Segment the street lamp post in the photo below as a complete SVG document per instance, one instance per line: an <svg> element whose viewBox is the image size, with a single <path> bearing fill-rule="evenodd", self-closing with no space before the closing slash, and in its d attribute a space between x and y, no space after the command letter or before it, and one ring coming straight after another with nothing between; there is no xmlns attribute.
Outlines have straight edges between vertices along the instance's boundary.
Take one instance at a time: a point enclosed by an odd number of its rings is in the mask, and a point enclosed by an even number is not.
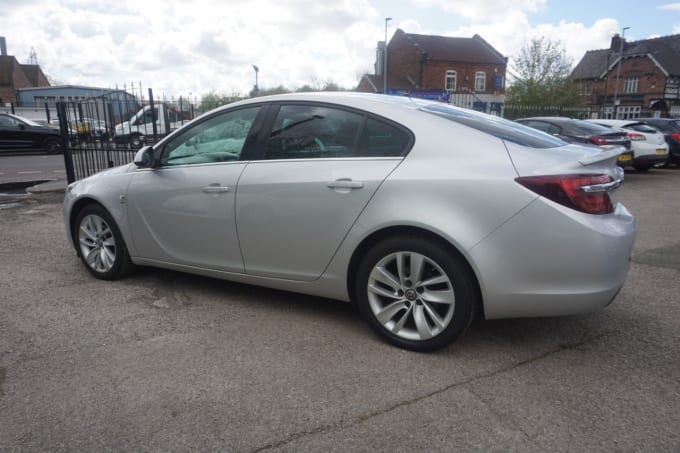
<svg viewBox="0 0 680 453"><path fill-rule="evenodd" d="M623 46L625 38L625 31L631 28L629 27L624 27L622 30L622 35L620 40L619 53L619 60L617 66L617 71L615 83L615 89L613 101L613 105L614 119L618 119L618 90L622 58Z"/></svg>
<svg viewBox="0 0 680 453"><path fill-rule="evenodd" d="M254 91L257 93L259 91L258 82L258 76L259 70L258 66L254 65L252 65L253 68L255 72L255 82Z"/></svg>
<svg viewBox="0 0 680 453"><path fill-rule="evenodd" d="M384 69L383 67L384 77L383 94L386 94L387 86L387 32L388 22L393 19L391 17L387 17L386 19L385 17L385 30L384 53Z"/></svg>

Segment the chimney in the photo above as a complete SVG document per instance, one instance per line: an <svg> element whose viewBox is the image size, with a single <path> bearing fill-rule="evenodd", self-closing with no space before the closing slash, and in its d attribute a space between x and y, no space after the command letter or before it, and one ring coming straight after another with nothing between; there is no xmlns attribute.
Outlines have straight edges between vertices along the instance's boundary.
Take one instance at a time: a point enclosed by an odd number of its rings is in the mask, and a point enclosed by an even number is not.
<svg viewBox="0 0 680 453"><path fill-rule="evenodd" d="M610 49L616 51L614 52L619 52L622 47L621 46L625 47L625 39L624 39L617 33L612 37L611 42Z"/></svg>
<svg viewBox="0 0 680 453"><path fill-rule="evenodd" d="M376 61L374 67L375 71L375 75L384 75L384 65L385 45L385 41L377 41L376 57Z"/></svg>
<svg viewBox="0 0 680 453"><path fill-rule="evenodd" d="M0 54L1 56L5 56L7 55L6 40L4 36L0 36Z"/></svg>

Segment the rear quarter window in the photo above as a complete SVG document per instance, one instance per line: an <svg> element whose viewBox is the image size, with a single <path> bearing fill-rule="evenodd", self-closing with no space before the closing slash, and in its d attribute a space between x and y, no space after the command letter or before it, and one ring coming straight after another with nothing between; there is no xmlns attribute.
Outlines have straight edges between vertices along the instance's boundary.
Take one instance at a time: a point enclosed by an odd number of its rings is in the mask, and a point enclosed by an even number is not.
<svg viewBox="0 0 680 453"><path fill-rule="evenodd" d="M636 124L628 125L623 128L627 129L632 130L639 132L648 133L657 133L658 129L652 126L647 125L642 123L638 123Z"/></svg>
<svg viewBox="0 0 680 453"><path fill-rule="evenodd" d="M469 110L458 109L444 104L429 104L421 106L422 111L432 114L483 132L503 140L515 143L524 146L534 148L553 148L568 145L565 141L524 125L515 122Z"/></svg>

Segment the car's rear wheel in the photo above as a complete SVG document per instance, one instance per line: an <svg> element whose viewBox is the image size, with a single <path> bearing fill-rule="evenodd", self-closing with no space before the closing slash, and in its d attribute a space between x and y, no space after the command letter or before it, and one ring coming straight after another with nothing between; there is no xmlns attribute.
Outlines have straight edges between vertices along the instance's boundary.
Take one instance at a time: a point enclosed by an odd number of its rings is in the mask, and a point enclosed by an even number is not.
<svg viewBox="0 0 680 453"><path fill-rule="evenodd" d="M55 154L60 152L62 147L61 142L62 141L56 138L47 138L43 143L43 147L48 154Z"/></svg>
<svg viewBox="0 0 680 453"><path fill-rule="evenodd" d="M366 255L360 265L357 277L357 292L356 297L360 310L376 333L391 343L402 348L417 351L432 351L447 346L464 332L471 322L478 299L474 276L464 259L444 244L425 237L395 236L386 239L375 245Z"/></svg>
<svg viewBox="0 0 680 453"><path fill-rule="evenodd" d="M93 204L87 206L81 210L76 219L76 231L75 238L81 259L88 271L97 278L107 280L113 280L121 278L130 272L133 266L121 234L114 220L106 210L99 205Z"/></svg>
<svg viewBox="0 0 680 453"><path fill-rule="evenodd" d="M634 167L638 172L646 172L653 167L653 164L635 164Z"/></svg>

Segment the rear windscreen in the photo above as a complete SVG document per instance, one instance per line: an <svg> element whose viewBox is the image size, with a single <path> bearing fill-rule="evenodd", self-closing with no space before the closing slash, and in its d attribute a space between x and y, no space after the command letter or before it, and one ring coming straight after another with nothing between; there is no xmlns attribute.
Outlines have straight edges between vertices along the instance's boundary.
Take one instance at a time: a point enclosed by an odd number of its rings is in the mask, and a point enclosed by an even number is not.
<svg viewBox="0 0 680 453"><path fill-rule="evenodd" d="M420 107L422 111L436 115L507 141L531 148L553 148L568 145L565 141L524 125L497 117L480 113L475 111L461 109L442 104L425 104Z"/></svg>
<svg viewBox="0 0 680 453"><path fill-rule="evenodd" d="M618 132L613 126L597 124L585 121L574 120L570 120L564 123L564 128L567 129L576 134L603 135L609 135L613 133Z"/></svg>
<svg viewBox="0 0 680 453"><path fill-rule="evenodd" d="M630 129L638 132L649 133L657 133L658 131L657 129L651 126L647 125L643 123L633 123L635 124L630 124L623 127L626 129Z"/></svg>

